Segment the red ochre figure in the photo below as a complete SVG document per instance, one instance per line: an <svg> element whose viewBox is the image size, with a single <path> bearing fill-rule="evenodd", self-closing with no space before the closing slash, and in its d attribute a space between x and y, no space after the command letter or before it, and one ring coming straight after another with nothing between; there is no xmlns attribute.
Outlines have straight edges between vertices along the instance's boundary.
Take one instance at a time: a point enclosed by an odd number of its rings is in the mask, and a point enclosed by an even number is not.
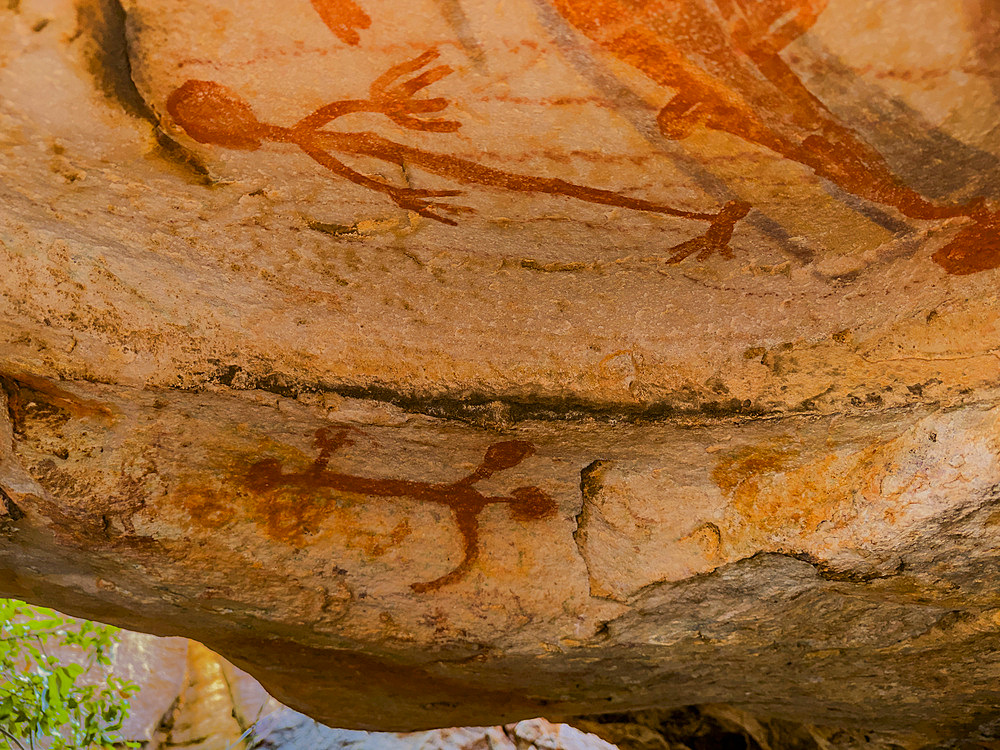
<svg viewBox="0 0 1000 750"><path fill-rule="evenodd" d="M931 221L965 216L975 221L932 256L948 273L967 274L1000 266L1000 214L986 210L981 199L957 206L938 205L924 198L895 175L882 156L851 129L841 124L829 109L810 92L779 53L814 24L829 0L548 0L573 26L614 56L640 70L660 84L676 92L658 115L658 125L665 138L682 139L701 127L730 133L802 164L849 193L894 208L908 218Z"/></svg>
<svg viewBox="0 0 1000 750"><path fill-rule="evenodd" d="M355 46L359 43L360 39L358 29L368 29L371 25L371 17L352 0L311 0L312 5L328 28L344 43Z"/></svg>
<svg viewBox="0 0 1000 750"><path fill-rule="evenodd" d="M319 453L310 469L296 473L282 471L281 463L275 459L260 460L249 468L247 485L250 489L260 492L289 487L299 490L305 495L323 489L380 497L404 497L445 506L451 510L463 542L463 559L453 570L431 581L411 584L413 590L421 593L435 590L459 580L469 573L479 554L479 515L490 504L507 504L514 519L523 522L548 518L556 515L557 505L547 493L533 486L515 488L508 496L488 496L475 489L474 484L490 478L496 473L515 467L535 452L534 445L525 441L505 441L490 445L478 467L466 477L451 483L431 483L408 480L368 478L331 471L328 467L329 458L338 449L351 444L348 427L334 431L323 427L314 434Z"/></svg>
<svg viewBox="0 0 1000 750"><path fill-rule="evenodd" d="M447 133L459 130L460 122L427 116L447 109L448 101L443 98L414 98L415 94L451 73L451 68L445 65L427 68L438 56L437 50L429 50L415 59L393 66L371 84L369 99L337 101L320 108L289 128L260 122L246 102L227 87L211 81L189 80L169 95L166 108L173 119L190 136L199 142L233 149L256 150L266 142L293 144L334 174L389 197L399 206L436 221L455 226L453 216L472 211L443 200L462 194L456 190L431 190L402 187L363 174L342 163L333 153L370 157L397 165L414 166L457 182L514 191L565 196L592 203L680 217L711 224L705 234L673 247L669 262L678 262L696 252L701 260L716 252L732 258L729 243L736 223L750 211L749 203L730 201L717 213L692 212L610 191L582 186L559 179L523 175L483 165L467 159L408 146L369 132L343 132L322 129L329 123L344 116L361 113L380 113L401 127L418 131Z"/></svg>

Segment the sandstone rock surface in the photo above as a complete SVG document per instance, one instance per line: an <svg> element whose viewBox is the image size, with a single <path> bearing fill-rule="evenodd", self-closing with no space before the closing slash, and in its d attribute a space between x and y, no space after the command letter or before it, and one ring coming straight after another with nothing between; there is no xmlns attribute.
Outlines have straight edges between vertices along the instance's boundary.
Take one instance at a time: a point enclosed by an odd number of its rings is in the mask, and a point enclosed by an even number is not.
<svg viewBox="0 0 1000 750"><path fill-rule="evenodd" d="M529 719L503 726L450 728L408 733L371 732L329 728L273 700L254 678L196 642L178 638L163 638L124 631L108 667L92 668L91 680L110 673L133 680L140 690L131 698L129 716L121 735L127 740L140 741L144 750L390 750L616 750L599 736L614 738L621 750L688 750L737 746L755 750L783 750L787 748L830 750L900 748L899 737L872 730L853 731L757 717L731 706L713 705L603 715L594 719L578 719L577 724L593 731L589 734L573 726L553 724L543 719ZM61 661L86 662L87 655L71 649L58 655Z"/></svg>
<svg viewBox="0 0 1000 750"><path fill-rule="evenodd" d="M71 646L48 652L64 663L76 663L90 666L83 679L93 683L113 675L132 682L138 691L128 699L129 711L120 733L123 740L141 743L142 750L168 750L181 747L194 750L431 750L615 750L614 746L595 736L566 725L554 725L542 719L525 720L503 727L462 727L411 733L370 732L329 728L273 700L254 678L198 643L181 638L164 638L122 630L107 665L91 665L88 653ZM616 725L608 725L608 731L619 731Z"/></svg>
<svg viewBox="0 0 1000 750"><path fill-rule="evenodd" d="M984 735L997 707L1000 641L997 270L1000 260L999 14L992 0L769 0L757 4L615 0L314 0L308 1L14 0L0 14L0 591L146 632L196 637L254 675L282 702L338 727L403 730L709 704L811 724L881 728L928 738Z"/></svg>

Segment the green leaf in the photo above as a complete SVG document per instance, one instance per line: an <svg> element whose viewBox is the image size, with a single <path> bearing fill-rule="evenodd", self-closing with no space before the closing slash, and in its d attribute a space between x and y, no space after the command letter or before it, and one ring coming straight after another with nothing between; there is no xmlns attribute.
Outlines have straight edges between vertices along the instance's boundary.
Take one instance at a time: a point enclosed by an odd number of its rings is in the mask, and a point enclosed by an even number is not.
<svg viewBox="0 0 1000 750"><path fill-rule="evenodd" d="M95 747L137 747L136 743L124 743L119 733L128 711L128 699L137 689L134 684L109 676L105 686L78 685L77 680L86 670L77 663L64 664L44 652L46 643L78 647L87 663L108 664L119 631L109 626L68 618L50 609L35 607L16 600L0 600L0 729L17 738L47 738L51 750L90 750ZM0 750L8 750L10 743L0 734ZM33 746L33 740L23 744Z"/></svg>

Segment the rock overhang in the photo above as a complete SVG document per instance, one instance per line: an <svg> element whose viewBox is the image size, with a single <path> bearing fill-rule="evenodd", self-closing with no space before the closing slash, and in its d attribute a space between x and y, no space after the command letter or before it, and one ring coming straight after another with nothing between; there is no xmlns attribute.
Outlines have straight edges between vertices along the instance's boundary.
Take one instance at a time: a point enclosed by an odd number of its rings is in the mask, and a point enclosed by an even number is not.
<svg viewBox="0 0 1000 750"><path fill-rule="evenodd" d="M761 688L752 671L778 675L781 688L754 698L764 710L803 714L821 706L847 721L846 704L904 728L925 721L930 706L957 724L987 710L996 599L987 571L996 532L996 322L991 215L998 149L984 126L997 106L968 107L969 96L986 97L995 63L980 36L994 22L986 5L958 12L929 1L907 14L858 2L777 4L802 22L769 58L732 30L704 94L740 102L729 121L707 104L684 115L666 83L589 25L583 3L512 2L488 14L481 3L315 3L190 4L164 2L32 4L3 12L0 80L2 353L5 397L3 476L8 591L150 631L192 634L251 669L284 700L334 724L398 729L714 701ZM226 143L169 102L190 80L225 86L232 110L276 129ZM671 74L690 81L692 53L669 20L635 7L634 22L682 57ZM754 209L727 224L645 209L665 205L698 216L745 203ZM850 29L864 27L872 38L911 40L907 49L863 47ZM851 681L883 691L873 703L837 693ZM981 655L954 676L948 648ZM967 77L948 86L927 72L949 66ZM763 74L780 63L796 77L780 85ZM851 169L858 154L870 161L865 186ZM949 32L932 39L919 31L932 21ZM196 91L218 112L218 88ZM745 129L753 112L771 134ZM511 444L531 447L489 464Z"/></svg>

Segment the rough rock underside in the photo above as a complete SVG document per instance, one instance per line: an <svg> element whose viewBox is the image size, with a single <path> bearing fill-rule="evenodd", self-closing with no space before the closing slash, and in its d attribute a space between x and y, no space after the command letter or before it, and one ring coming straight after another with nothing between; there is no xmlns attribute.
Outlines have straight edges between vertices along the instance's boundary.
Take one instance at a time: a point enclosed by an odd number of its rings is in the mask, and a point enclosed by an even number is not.
<svg viewBox="0 0 1000 750"><path fill-rule="evenodd" d="M593 733L565 724L554 724L539 718L513 722L504 726L447 728L406 733L374 732L329 728L273 700L252 677L202 645L183 638L163 638L126 631L121 634L109 666L92 667L86 679L99 682L112 673L135 684L140 690L131 697L129 714L122 729L123 739L140 743L143 750L425 750L726 750L781 750L788 747L800 750L899 750L898 736L876 730L855 730L754 716L734 706L718 704L614 714L574 720ZM60 660L86 664L88 654L72 649L62 649ZM973 747L993 747L988 743L969 743ZM600 738L614 739L617 747Z"/></svg>
<svg viewBox="0 0 1000 750"><path fill-rule="evenodd" d="M995 740L1000 689L1000 324L996 302L1000 243L1000 8L994 0L212 0L6 0L0 4L0 592L146 632L195 637L251 673L284 703L333 726L394 731L589 715L609 726L628 712L723 704L747 717L889 732L904 746Z"/></svg>

